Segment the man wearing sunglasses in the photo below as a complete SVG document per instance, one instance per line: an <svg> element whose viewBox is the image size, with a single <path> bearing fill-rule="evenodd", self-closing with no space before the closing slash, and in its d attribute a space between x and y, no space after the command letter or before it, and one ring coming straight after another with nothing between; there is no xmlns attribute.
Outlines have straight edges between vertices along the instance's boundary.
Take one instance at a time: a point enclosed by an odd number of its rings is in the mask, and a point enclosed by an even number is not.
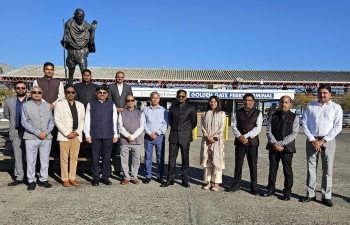
<svg viewBox="0 0 350 225"><path fill-rule="evenodd" d="M127 104L127 108L120 112L118 120L119 124L119 128L121 135L120 137L121 153L120 152L122 169L124 174L124 180L120 183L123 185L127 184L131 179L131 182L135 184L140 184L137 178L138 170L140 166L140 152L142 141L141 133L143 132L144 128L144 118L141 111L135 108L135 100L132 95L128 95L125 99ZM129 154L131 150L132 154L131 174L129 174Z"/></svg>
<svg viewBox="0 0 350 225"><path fill-rule="evenodd" d="M92 178L93 176L92 186L98 186L100 182L106 185L111 185L112 183L109 179L111 172L111 165L110 161L113 143L116 143L118 140L117 121L118 117L116 107L111 101L107 100L108 93L106 85L100 85L96 89L97 100L92 101L87 104L84 127L84 131L86 139L86 141L92 145ZM102 179L99 174L100 168L99 161L102 156Z"/></svg>
<svg viewBox="0 0 350 225"><path fill-rule="evenodd" d="M42 101L42 91L40 87L34 86L31 90L31 100L23 104L21 116L22 120L21 121L22 125L25 129L24 136L26 148L27 171L27 175L29 184L27 190L31 191L35 190L36 184L36 172L35 172L37 156L39 151L40 157L40 174L39 181L37 181L38 185L46 188L50 188L53 186L47 182L48 175L49 159L52 141L52 137L51 133L54 127L54 120L52 112L49 103Z"/></svg>
<svg viewBox="0 0 350 225"><path fill-rule="evenodd" d="M10 121L10 125L9 134L10 140L11 140L14 153L15 163L14 174L16 178L13 182L8 184L8 186L14 186L22 183L24 178L23 161L22 163L23 155L25 150L23 137L24 133L24 128L21 124L21 114L23 103L24 103L31 99L26 95L27 89L25 82L20 81L15 84L16 95L6 99L4 107L4 117Z"/></svg>
<svg viewBox="0 0 350 225"><path fill-rule="evenodd" d="M169 110L169 125L171 128L169 138L169 155L168 174L168 178L166 182L161 185L161 187L167 187L170 185L174 185L174 181L176 173L176 160L178 153L179 148L181 149L182 163L182 186L187 188L191 186L188 182L189 156L190 142L194 141L193 140L192 131L197 125L197 116L195 107L187 103L186 102L187 96L187 92L184 90L177 90L177 103L171 106Z"/></svg>
<svg viewBox="0 0 350 225"><path fill-rule="evenodd" d="M75 88L71 85L65 85L65 92L66 100L63 100L57 103L54 112L55 124L58 130L57 139L59 141L60 149L60 158L61 174L62 184L64 187L75 186L80 186L76 179L77 161L80 148L80 144L82 141L82 132L84 124L85 112L85 108L83 104L79 102L74 100L76 93ZM68 164L70 158L69 168L70 170L68 173Z"/></svg>

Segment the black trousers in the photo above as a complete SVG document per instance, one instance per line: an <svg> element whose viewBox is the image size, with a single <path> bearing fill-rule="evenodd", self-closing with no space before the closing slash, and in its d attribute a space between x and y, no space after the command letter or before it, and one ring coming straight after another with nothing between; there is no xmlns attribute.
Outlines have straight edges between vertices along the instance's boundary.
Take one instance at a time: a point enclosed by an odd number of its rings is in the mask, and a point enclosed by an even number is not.
<svg viewBox="0 0 350 225"><path fill-rule="evenodd" d="M240 183L242 175L242 169L245 155L247 155L247 159L250 171L250 177L251 181L250 188L256 190L257 188L257 163L258 151L258 147L252 147L246 146L240 147L240 146L235 148L235 162L234 181L233 186L240 186Z"/></svg>
<svg viewBox="0 0 350 225"><path fill-rule="evenodd" d="M270 164L269 169L269 175L267 189L270 191L274 191L275 189L276 178L280 160L282 161L284 177L285 177L284 184L284 188L283 192L286 194L289 194L293 185L293 178L292 163L293 153L283 153L273 150L269 150L269 160Z"/></svg>
<svg viewBox="0 0 350 225"><path fill-rule="evenodd" d="M101 156L102 158L102 179L108 179L111 173L111 162L110 162L113 144L113 139L92 139L92 175L93 179L98 180L100 180L100 176L99 172L100 168L99 162Z"/></svg>
<svg viewBox="0 0 350 225"><path fill-rule="evenodd" d="M183 144L175 143L169 143L169 155L168 174L168 182L169 180L173 180L175 179L176 171L176 161L178 154L179 147L181 149L182 163L181 171L182 177L182 181L186 182L187 181L188 181L189 158L189 153L190 143L181 143Z"/></svg>

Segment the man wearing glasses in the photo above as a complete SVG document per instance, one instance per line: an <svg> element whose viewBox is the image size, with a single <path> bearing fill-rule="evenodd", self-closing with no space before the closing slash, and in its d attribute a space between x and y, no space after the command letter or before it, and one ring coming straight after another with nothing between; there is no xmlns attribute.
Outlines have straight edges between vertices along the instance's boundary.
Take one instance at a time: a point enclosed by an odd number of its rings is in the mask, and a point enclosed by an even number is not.
<svg viewBox="0 0 350 225"><path fill-rule="evenodd" d="M110 161L112 148L113 144L118 141L117 121L117 113L116 106L110 101L106 100L108 95L107 89L107 85L100 85L96 89L97 100L92 101L87 104L84 127L84 131L86 139L86 141L92 145L92 178L93 176L92 186L98 186L100 181L106 185L111 185L112 183L109 179L111 171L111 165ZM102 179L99 173L100 168L99 163L100 157L102 157Z"/></svg>
<svg viewBox="0 0 350 225"><path fill-rule="evenodd" d="M244 107L240 109L233 115L231 124L232 128L235 138L235 160L234 181L231 187L227 189L228 192L233 191L231 192L240 191L240 185L242 174L242 169L245 155L247 155L248 165L249 165L250 173L251 184L250 185L252 195L258 195L257 178L257 163L259 140L258 134L260 133L262 125L262 112L254 108L253 108L255 99L254 94L248 93L243 96Z"/></svg>
<svg viewBox="0 0 350 225"><path fill-rule="evenodd" d="M162 184L161 187L167 187L170 185L174 185L174 181L176 173L176 160L178 153L179 148L181 149L182 163L182 186L187 188L191 186L188 181L189 155L190 144L193 140L192 131L197 125L197 116L195 107L187 103L186 102L187 96L187 92L184 90L177 90L177 103L171 106L169 110L169 124L171 128L169 138L169 156L168 173L168 177L167 181Z"/></svg>
<svg viewBox="0 0 350 225"><path fill-rule="evenodd" d="M39 181L37 181L38 185L46 188L50 188L53 186L47 182L48 175L49 159L52 141L52 137L51 132L54 127L54 120L50 106L50 104L42 101L42 91L40 87L34 86L31 90L31 100L23 104L21 116L21 121L22 125L25 129L24 136L26 148L27 171L27 175L29 184L27 190L31 191L35 190L36 184L35 170L38 151L40 155L40 174Z"/></svg>
<svg viewBox="0 0 350 225"><path fill-rule="evenodd" d="M137 178L138 170L140 166L140 152L142 141L141 133L143 132L144 128L144 119L141 111L135 108L135 100L132 95L128 95L125 99L127 106L126 110L121 111L118 119L119 123L119 129L121 134L120 138L121 152L121 162L122 168L124 175L124 180L120 183L123 185L127 184L130 181L135 184L140 184ZM131 150L132 154L131 174L129 174L129 154Z"/></svg>
<svg viewBox="0 0 350 225"><path fill-rule="evenodd" d="M76 186L80 186L76 179L77 161L80 148L80 144L82 141L82 132L84 124L85 110L84 105L79 102L74 100L76 93L75 88L71 85L66 85L65 88L65 92L66 100L63 100L57 103L55 109L54 114L55 124L58 130L57 141L59 141L60 149L60 155L61 177L63 187ZM68 162L70 158L69 168L70 170L68 173Z"/></svg>
<svg viewBox="0 0 350 225"><path fill-rule="evenodd" d="M10 140L11 140L14 153L15 163L14 174L16 178L13 182L8 184L8 186L15 186L22 183L24 178L23 161L22 163L23 155L25 150L23 137L24 133L24 128L21 124L21 113L23 104L31 99L26 95L27 89L26 84L22 81L20 81L15 84L16 95L6 99L4 110L4 117L10 121L10 125L9 134Z"/></svg>

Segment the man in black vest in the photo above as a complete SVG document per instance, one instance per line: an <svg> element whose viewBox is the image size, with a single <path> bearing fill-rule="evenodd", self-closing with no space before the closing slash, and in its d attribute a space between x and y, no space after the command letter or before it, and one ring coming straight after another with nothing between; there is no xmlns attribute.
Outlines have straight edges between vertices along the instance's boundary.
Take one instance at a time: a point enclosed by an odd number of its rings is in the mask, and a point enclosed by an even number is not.
<svg viewBox="0 0 350 225"><path fill-rule="evenodd" d="M117 121L118 115L117 116L116 106L110 101L106 100L108 94L106 85L101 85L96 88L96 94L98 100L94 100L87 104L84 127L84 131L86 139L86 141L92 145L92 178L93 176L92 186L98 186L100 182L106 185L110 185L113 183L109 181L109 177L111 172L111 166L110 161L113 143L118 141ZM99 162L101 156L102 158L102 178L100 181L99 169L100 169Z"/></svg>
<svg viewBox="0 0 350 225"><path fill-rule="evenodd" d="M228 192L232 191L233 192L240 190L240 183L242 175L242 169L245 155L247 155L247 159L250 171L250 175L251 183L250 188L253 195L258 195L257 178L257 163L259 140L258 134L260 133L262 124L262 113L258 110L253 107L255 99L254 95L250 93L246 93L243 98L244 103L244 107L238 110L234 116L233 116L231 125L235 138L235 160L234 181L231 187L227 189Z"/></svg>
<svg viewBox="0 0 350 225"><path fill-rule="evenodd" d="M284 193L283 200L290 200L290 195L293 184L293 180L292 161L293 155L296 151L295 146L295 139L299 131L299 117L294 113L289 110L291 106L291 98L288 96L281 96L279 103L279 111L277 111L271 115L267 124L266 133L268 139L268 143L265 149L269 150L269 160L270 164L269 171L269 175L267 189L263 196L268 197L275 194L275 189L276 177L279 163L280 159L282 161L284 177L285 177L284 186Z"/></svg>
<svg viewBox="0 0 350 225"><path fill-rule="evenodd" d="M169 124L171 128L169 138L169 155L168 174L168 178L166 182L161 185L161 187L167 187L170 185L174 185L174 181L176 173L176 160L178 153L179 148L181 149L182 163L182 186L187 188L191 186L188 182L189 156L190 142L193 142L192 131L197 125L197 116L195 107L187 103L186 102L187 96L187 92L184 90L177 90L177 103L171 106L169 110L168 118Z"/></svg>

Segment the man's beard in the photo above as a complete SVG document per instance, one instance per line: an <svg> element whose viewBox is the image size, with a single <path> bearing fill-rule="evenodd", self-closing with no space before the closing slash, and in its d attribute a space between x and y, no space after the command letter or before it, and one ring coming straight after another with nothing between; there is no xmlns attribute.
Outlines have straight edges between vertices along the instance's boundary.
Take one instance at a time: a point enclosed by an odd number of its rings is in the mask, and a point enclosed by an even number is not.
<svg viewBox="0 0 350 225"><path fill-rule="evenodd" d="M26 95L26 93L17 93L17 96L22 97Z"/></svg>

